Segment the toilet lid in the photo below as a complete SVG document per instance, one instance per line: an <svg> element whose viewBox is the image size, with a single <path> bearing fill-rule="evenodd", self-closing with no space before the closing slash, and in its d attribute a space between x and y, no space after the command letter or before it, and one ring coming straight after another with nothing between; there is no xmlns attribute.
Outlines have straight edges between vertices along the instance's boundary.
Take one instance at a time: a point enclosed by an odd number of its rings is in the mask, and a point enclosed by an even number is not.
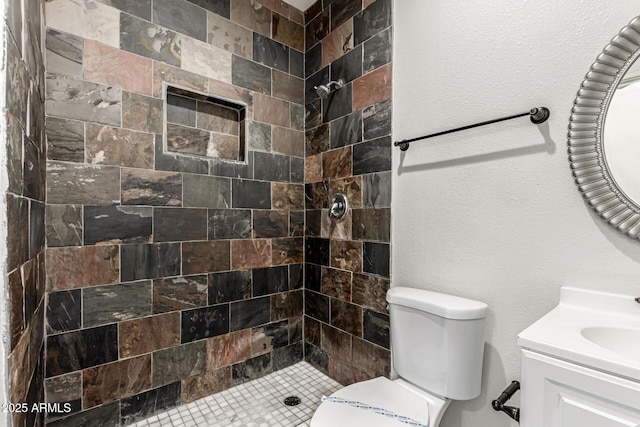
<svg viewBox="0 0 640 427"><path fill-rule="evenodd" d="M311 427L336 427L343 426L356 427L360 426L373 427L416 427L429 425L429 414L427 401L422 397L384 377L379 377L374 379L350 385L339 390L320 404L311 421Z"/></svg>

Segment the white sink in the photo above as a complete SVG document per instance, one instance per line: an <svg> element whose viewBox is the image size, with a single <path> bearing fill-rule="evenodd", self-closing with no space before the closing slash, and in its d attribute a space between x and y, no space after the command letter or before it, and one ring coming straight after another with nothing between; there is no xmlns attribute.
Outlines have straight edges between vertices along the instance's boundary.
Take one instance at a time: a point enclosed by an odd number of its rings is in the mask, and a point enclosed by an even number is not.
<svg viewBox="0 0 640 427"><path fill-rule="evenodd" d="M640 305L633 299L638 296L617 294L566 287L562 287L559 305L528 328L518 335L518 344L522 347L587 366L596 369L640 381Z"/></svg>
<svg viewBox="0 0 640 427"><path fill-rule="evenodd" d="M581 331L582 336L595 344L628 358L640 360L640 329L615 328L611 327L587 327Z"/></svg>

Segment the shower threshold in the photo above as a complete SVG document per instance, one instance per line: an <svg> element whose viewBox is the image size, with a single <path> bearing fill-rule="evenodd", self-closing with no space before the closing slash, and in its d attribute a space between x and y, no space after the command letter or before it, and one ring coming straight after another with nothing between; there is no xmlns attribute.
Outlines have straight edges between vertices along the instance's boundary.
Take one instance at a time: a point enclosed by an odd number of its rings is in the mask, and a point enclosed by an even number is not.
<svg viewBox="0 0 640 427"><path fill-rule="evenodd" d="M307 426L323 395L329 395L343 387L339 383L324 374L305 361L299 363L254 380L238 385L226 390L155 415L131 425L135 427L163 427L167 426L194 427L214 426L265 427L269 426L288 427ZM290 407L284 403L285 399L291 396L300 397L300 403Z"/></svg>

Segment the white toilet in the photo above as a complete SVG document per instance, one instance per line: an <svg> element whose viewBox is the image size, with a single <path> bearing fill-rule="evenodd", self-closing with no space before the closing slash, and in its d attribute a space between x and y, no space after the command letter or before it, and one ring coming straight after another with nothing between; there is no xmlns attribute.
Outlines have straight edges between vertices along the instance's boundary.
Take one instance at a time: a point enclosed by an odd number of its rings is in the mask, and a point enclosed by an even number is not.
<svg viewBox="0 0 640 427"><path fill-rule="evenodd" d="M408 427L437 427L450 400L466 400L475 398L480 394L484 341L484 329L488 306L484 303L464 298L412 288L394 287L387 292L390 314L393 368L400 378L393 380L381 377L347 386L324 399L316 411L311 421L311 427Z"/></svg>

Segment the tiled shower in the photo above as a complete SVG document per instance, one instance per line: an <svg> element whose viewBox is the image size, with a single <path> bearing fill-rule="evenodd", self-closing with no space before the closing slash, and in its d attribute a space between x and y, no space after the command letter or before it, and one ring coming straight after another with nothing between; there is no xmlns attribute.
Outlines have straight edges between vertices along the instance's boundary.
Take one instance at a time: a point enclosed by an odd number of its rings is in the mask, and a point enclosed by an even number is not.
<svg viewBox="0 0 640 427"><path fill-rule="evenodd" d="M193 401L305 360L344 385L390 372L389 321L385 299L390 277L391 127L391 0L319 1L304 13L278 0L11 0L6 18L6 132L9 183L7 195L10 370L11 402L43 402L67 404L61 413L13 413L13 425L78 425L82 422L130 424L162 410ZM333 193L346 193L352 209L339 223L328 218L329 199ZM313 87L341 78L346 85L320 100Z"/></svg>

